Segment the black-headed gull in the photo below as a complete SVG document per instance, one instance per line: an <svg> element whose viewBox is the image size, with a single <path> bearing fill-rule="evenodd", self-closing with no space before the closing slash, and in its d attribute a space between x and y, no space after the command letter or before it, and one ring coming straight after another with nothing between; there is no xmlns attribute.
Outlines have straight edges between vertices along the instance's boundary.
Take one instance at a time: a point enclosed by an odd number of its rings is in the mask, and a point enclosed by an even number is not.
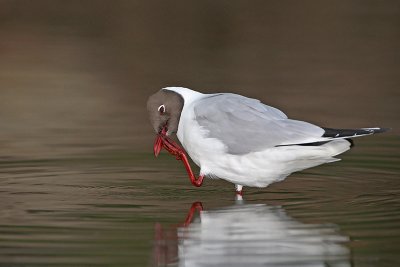
<svg viewBox="0 0 400 267"><path fill-rule="evenodd" d="M339 160L333 157L350 149L352 143L351 138L383 132L388 129L382 128L336 129L320 127L307 122L289 119L282 111L262 103L258 100L231 93L204 94L190 89L179 87L168 87L160 90L148 99L147 106L151 123L157 136L154 146L156 156L163 147L179 159L183 160L193 184L200 187L204 176L224 179L235 184L237 193L242 193L242 186L265 187L274 182L281 181L293 172L325 163ZM200 176L196 179L191 170L185 154L169 137L174 132L191 158L200 168Z"/></svg>

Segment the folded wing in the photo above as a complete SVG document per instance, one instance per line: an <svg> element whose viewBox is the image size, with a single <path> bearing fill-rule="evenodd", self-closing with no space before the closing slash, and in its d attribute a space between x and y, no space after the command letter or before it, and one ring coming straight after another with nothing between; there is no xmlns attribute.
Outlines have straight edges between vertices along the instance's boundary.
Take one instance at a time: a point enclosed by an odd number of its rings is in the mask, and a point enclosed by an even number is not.
<svg viewBox="0 0 400 267"><path fill-rule="evenodd" d="M281 111L275 108L265 105L258 100L249 98L234 94L215 94L197 101L194 105L195 119L200 126L204 129L208 138L215 138L221 141L226 147L229 154L246 154L252 152L260 151L277 146L308 143L323 142L332 138L322 137L326 131L320 127L306 122L288 119L286 115Z"/></svg>

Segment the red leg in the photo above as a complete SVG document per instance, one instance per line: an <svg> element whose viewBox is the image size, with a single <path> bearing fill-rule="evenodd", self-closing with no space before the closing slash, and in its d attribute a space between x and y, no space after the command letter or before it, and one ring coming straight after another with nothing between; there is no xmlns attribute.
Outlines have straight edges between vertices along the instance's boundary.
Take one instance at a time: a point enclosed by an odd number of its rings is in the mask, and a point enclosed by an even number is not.
<svg viewBox="0 0 400 267"><path fill-rule="evenodd" d="M196 210L200 211L198 212L203 211L203 207L201 202L194 202L191 207L183 225L185 227L189 226L192 221L195 212Z"/></svg>
<svg viewBox="0 0 400 267"><path fill-rule="evenodd" d="M182 160L191 182L194 186L199 187L203 184L204 175L200 175L197 179L193 173L186 155L181 147L177 144L171 139L165 135L159 135L162 139L163 147L171 154L175 156L177 160Z"/></svg>

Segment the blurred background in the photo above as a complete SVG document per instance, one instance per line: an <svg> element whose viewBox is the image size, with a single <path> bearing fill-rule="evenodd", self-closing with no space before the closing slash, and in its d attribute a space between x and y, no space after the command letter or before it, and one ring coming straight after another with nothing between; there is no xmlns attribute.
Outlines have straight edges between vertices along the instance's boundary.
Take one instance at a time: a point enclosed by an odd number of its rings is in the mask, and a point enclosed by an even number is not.
<svg viewBox="0 0 400 267"><path fill-rule="evenodd" d="M27 158L68 157L80 154L89 154L113 150L151 151L153 138L145 108L146 100L149 95L166 86L184 86L203 92L233 92L260 99L266 103L284 110L290 117L313 122L326 127L392 127L394 134L398 133L400 104L400 2L387 0L339 1L197 1L117 1L1 0L0 5L0 144L2 158L17 157Z"/></svg>
<svg viewBox="0 0 400 267"><path fill-rule="evenodd" d="M193 202L202 200L204 209L230 216L225 207L234 205L233 186L225 181L208 179L201 188L192 188L181 164L164 152L155 160L152 154L153 131L147 119L146 102L149 95L166 86L182 86L203 92L232 92L260 99L265 103L281 109L292 118L313 122L321 126L342 128L382 126L393 128L389 133L357 139L355 149L341 156L342 161L295 173L283 182L274 184L266 189L245 188L246 203L262 205L247 208L249 213L232 213L234 218L242 216L245 224L236 228L224 220L218 226L220 238L217 244L211 239L210 246L260 249L259 257L239 257L243 261L257 260L298 267L301 258L304 266L400 266L399 130L400 92L400 2L396 0L260 1L205 0L201 1L55 0L0 0L0 266L137 266L185 264L185 255L178 257L186 238L208 245L195 230L202 226L195 214L194 227L185 230L188 235L179 236L179 228ZM303 255L296 249L291 253L266 249L295 244L305 249L310 242L300 236L316 238L322 241ZM229 224L234 233L249 234L245 243L231 241L236 236L222 235ZM305 233L291 238L263 235L265 228L282 234ZM213 256L227 257L223 249L213 251ZM333 240L320 235L320 229L327 229ZM241 212L241 206L237 205L229 210ZM343 252L331 250L333 244ZM329 249L331 254L317 248Z"/></svg>

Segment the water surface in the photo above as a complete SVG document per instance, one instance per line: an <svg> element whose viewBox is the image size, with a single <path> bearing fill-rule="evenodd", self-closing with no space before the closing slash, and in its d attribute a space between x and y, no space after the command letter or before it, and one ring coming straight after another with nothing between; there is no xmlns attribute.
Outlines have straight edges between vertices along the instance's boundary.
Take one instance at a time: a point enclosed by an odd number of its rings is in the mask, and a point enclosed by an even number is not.
<svg viewBox="0 0 400 267"><path fill-rule="evenodd" d="M232 184L218 180L206 180L203 187L195 188L191 186L179 162L163 153L156 161L150 153L108 153L84 158L35 161L1 160L1 220L0 261L6 266L36 265L79 266L137 266L173 264L179 266L212 266L217 262L227 266L240 266L246 262L259 266L273 266L278 263L284 266L319 266L324 263L330 266L392 266L398 263L400 205L398 179L399 168L398 139L382 136L365 141L343 156L344 160L291 175L285 181L273 185L266 189L245 189L244 202L236 202ZM183 226L192 204L201 201L204 212L193 212L193 223ZM246 254L250 257L237 257Z"/></svg>

